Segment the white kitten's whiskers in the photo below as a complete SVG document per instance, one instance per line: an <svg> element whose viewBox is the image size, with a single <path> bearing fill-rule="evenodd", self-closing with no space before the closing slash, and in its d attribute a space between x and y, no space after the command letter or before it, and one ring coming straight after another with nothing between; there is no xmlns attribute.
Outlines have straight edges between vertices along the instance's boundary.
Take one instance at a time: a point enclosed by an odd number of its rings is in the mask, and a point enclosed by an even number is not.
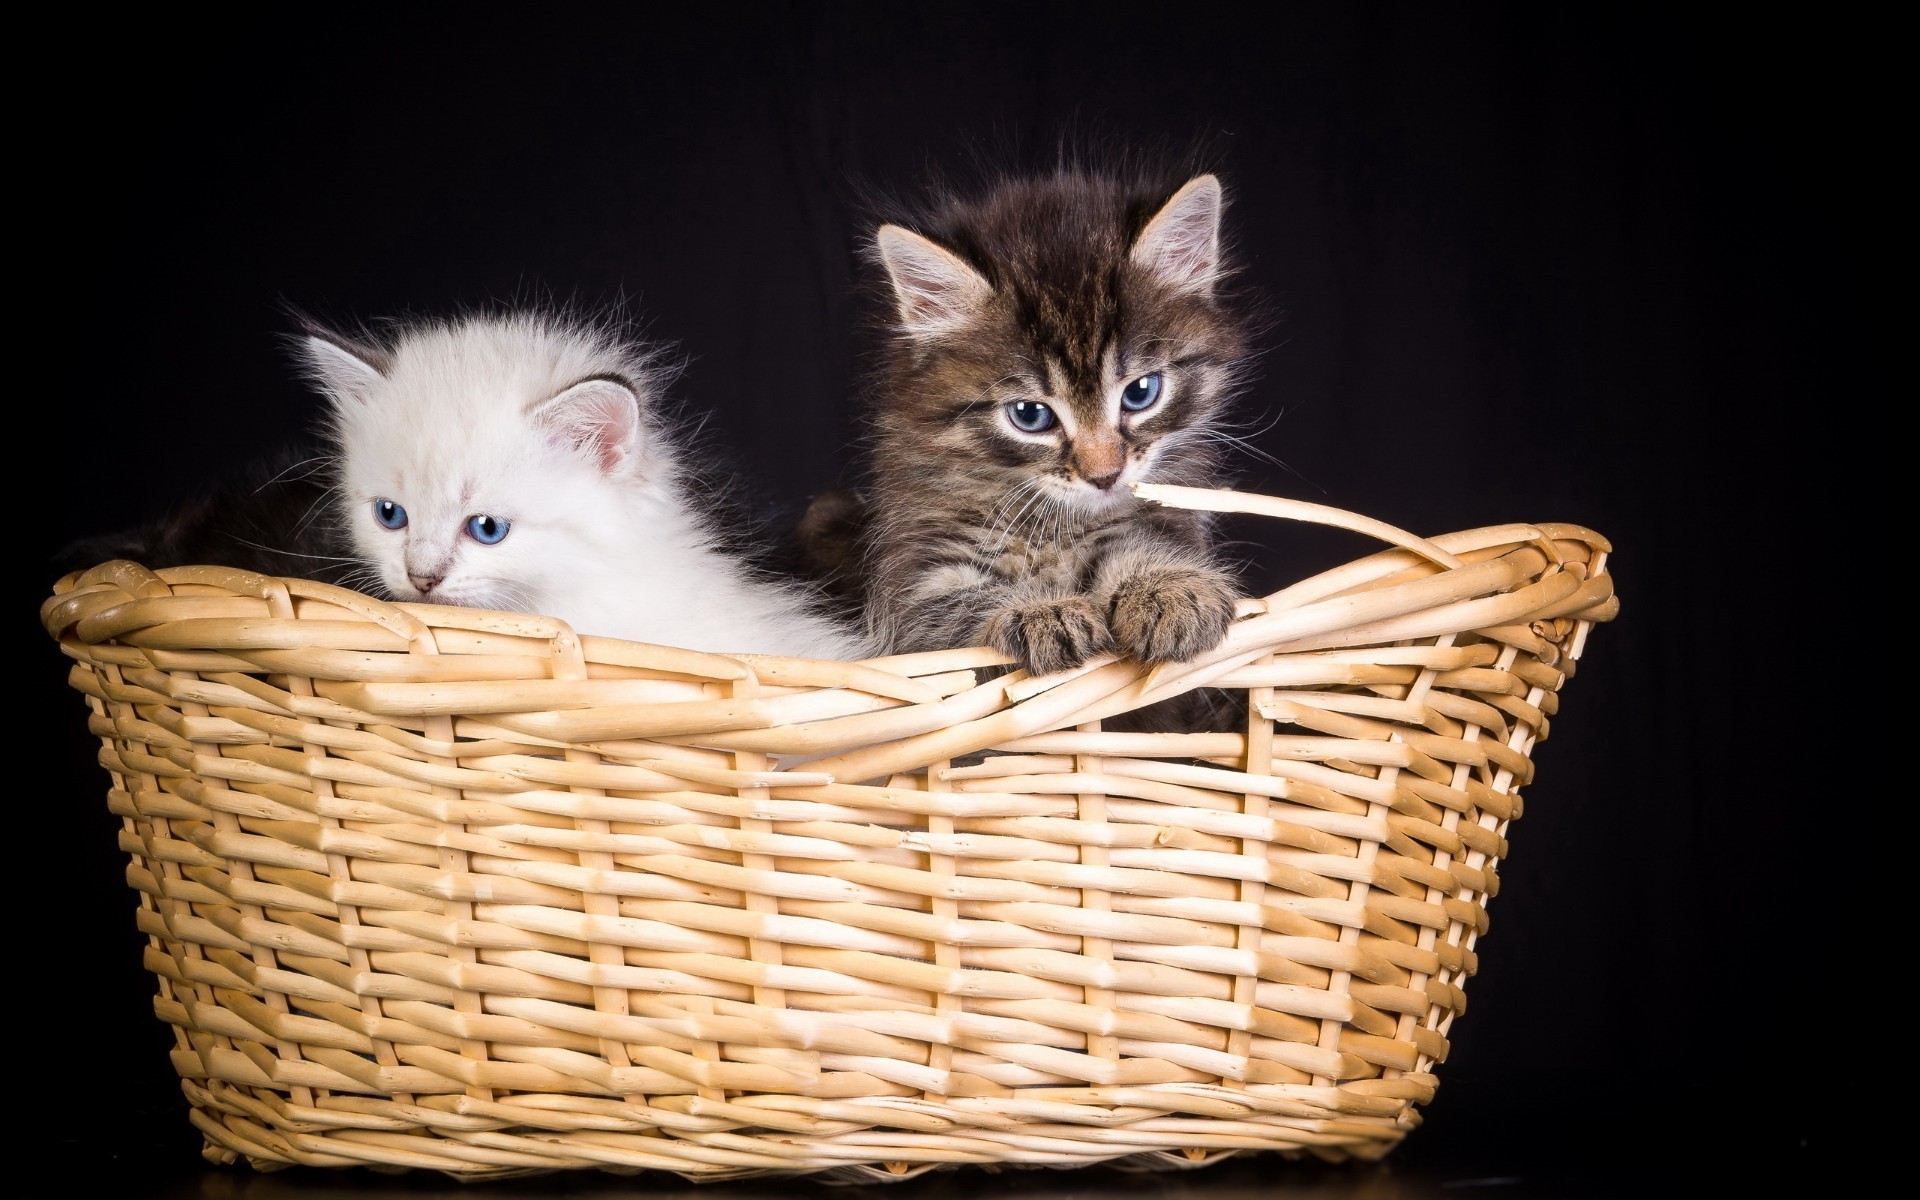
<svg viewBox="0 0 1920 1200"><path fill-rule="evenodd" d="M736 547L744 531L721 523L693 494L685 462L700 422L679 416L662 396L669 375L659 351L635 342L610 320L554 310L524 310L395 324L380 344L369 348L320 330L305 343L308 370L330 398L330 430L338 461L325 505L364 567L355 577L396 595L554 616L582 633L714 651L858 658L861 645L846 626L821 614L809 590L750 572ZM468 523L478 514L496 519L485 543ZM376 516L374 499L392 502L384 521ZM424 589L411 582L426 573L434 577Z"/></svg>

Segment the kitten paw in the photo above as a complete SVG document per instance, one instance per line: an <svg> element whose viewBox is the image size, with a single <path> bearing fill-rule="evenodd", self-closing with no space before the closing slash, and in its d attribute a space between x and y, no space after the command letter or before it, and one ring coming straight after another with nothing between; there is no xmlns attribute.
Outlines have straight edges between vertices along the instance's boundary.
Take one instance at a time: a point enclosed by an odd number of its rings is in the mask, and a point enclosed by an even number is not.
<svg viewBox="0 0 1920 1200"><path fill-rule="evenodd" d="M1106 619L1097 605L1084 596L1011 605L997 613L989 622L984 633L987 644L1013 658L1037 676L1079 666L1093 656L1111 649L1113 645Z"/></svg>
<svg viewBox="0 0 1920 1200"><path fill-rule="evenodd" d="M1123 581L1112 594L1110 627L1115 645L1121 652L1145 663L1188 661L1214 648L1225 636L1234 616L1237 591L1231 580L1218 572L1188 567L1167 567L1147 571Z"/></svg>

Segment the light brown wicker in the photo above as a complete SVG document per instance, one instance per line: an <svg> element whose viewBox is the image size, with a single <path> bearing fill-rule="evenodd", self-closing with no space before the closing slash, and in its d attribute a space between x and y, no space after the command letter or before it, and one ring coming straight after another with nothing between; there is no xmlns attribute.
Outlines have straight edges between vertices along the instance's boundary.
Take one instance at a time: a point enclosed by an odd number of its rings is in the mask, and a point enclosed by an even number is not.
<svg viewBox="0 0 1920 1200"><path fill-rule="evenodd" d="M462 1178L573 1168L717 1178L775 1172L887 1180L946 1165L1194 1164L1249 1150L1373 1159L1400 1143L1433 1095L1531 760L1592 623L1615 614L1604 539L1576 525L1510 525L1422 540L1337 511L1238 493L1141 488L1158 502L1329 521L1399 544L1244 605L1227 642L1198 662L1152 670L1112 659L1049 678L979 673L1004 660L967 647L849 664L710 654L582 636L546 617L381 602L335 587L208 566L151 570L117 561L60 581L42 612L89 704L157 986L153 1011L177 1033L173 1060L212 1161L438 1170ZM1101 720L1201 683L1249 689L1245 728L1205 735L1100 732Z"/></svg>

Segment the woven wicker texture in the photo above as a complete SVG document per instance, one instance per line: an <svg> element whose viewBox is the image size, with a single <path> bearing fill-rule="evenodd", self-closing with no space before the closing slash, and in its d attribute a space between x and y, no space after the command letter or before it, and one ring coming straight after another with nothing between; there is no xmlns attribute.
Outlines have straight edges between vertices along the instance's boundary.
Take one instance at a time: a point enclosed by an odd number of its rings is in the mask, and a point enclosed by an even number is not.
<svg viewBox="0 0 1920 1200"><path fill-rule="evenodd" d="M1141 488L1152 500L1338 523L1401 544L1244 604L1228 640L1200 661L1152 670L1110 658L1049 678L991 672L1003 659L967 648L847 664L718 655L586 637L542 617L383 602L325 585L206 566L151 571L120 561L62 580L41 613L92 713L155 982L154 1012L177 1032L173 1061L214 1161L441 1170L463 1178L571 1168L671 1172L700 1180L785 1171L888 1180L951 1164L1197 1163L1248 1150L1372 1159L1396 1146L1433 1096L1531 761L1592 624L1615 613L1604 539L1575 525L1512 525L1420 540L1345 514L1250 495ZM1101 720L1199 684L1249 689L1244 727L1206 735L1101 732Z"/></svg>

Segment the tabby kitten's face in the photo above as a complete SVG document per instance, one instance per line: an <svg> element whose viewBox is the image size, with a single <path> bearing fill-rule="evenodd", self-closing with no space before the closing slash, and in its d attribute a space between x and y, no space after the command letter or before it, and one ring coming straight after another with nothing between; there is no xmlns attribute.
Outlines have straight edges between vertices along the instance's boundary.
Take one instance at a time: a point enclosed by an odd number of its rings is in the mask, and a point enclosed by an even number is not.
<svg viewBox="0 0 1920 1200"><path fill-rule="evenodd" d="M887 410L880 415L882 444L915 460L939 462L946 484L983 496L1032 498L1035 506L1092 514L1137 504L1127 484L1147 480L1203 485L1215 475L1219 421L1246 345L1241 325L1218 304L1220 188L1213 176L1199 176L1167 198L1106 180L1063 174L1007 187L981 201L953 206L915 233L893 224L880 230L876 244L893 289L897 322Z"/></svg>

